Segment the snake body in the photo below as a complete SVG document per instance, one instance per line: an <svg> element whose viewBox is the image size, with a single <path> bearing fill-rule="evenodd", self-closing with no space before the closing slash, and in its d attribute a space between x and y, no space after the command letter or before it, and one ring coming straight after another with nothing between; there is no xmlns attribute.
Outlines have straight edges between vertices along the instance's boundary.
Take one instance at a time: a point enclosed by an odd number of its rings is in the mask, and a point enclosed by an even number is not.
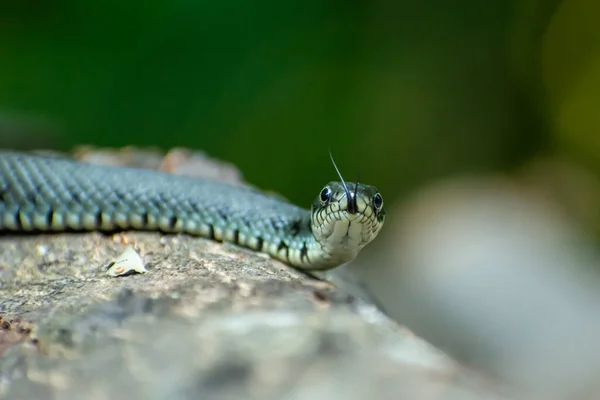
<svg viewBox="0 0 600 400"><path fill-rule="evenodd" d="M324 270L351 261L365 245L375 238L384 221L383 201L373 186L332 181L321 190L309 211L250 188L234 186L221 182L134 168L94 165L63 158L12 152L0 152L0 232L37 232L142 230L192 234L220 241L226 241L268 254L296 268L308 270Z"/></svg>

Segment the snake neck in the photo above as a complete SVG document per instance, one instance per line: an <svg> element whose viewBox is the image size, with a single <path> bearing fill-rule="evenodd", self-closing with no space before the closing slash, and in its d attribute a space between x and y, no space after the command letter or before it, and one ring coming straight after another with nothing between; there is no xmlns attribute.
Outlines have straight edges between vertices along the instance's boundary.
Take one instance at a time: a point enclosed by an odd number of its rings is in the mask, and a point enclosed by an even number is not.
<svg viewBox="0 0 600 400"><path fill-rule="evenodd" d="M269 221L270 224L276 227L277 235L260 236L256 238L257 243L252 243L256 245L256 249L268 254L273 257L300 269L315 269L315 263L321 265L324 261L321 246L314 236L312 231L310 214L306 211L306 215L298 217L290 221Z"/></svg>
<svg viewBox="0 0 600 400"><path fill-rule="evenodd" d="M357 237L357 233L353 233L348 220L337 222L335 227L327 236L327 240L320 240L316 237L323 238L325 233L321 230L316 236L312 229L319 229L314 227L310 212L307 215L288 224L280 232L279 236L272 241L265 242L262 251L299 269L308 270L326 270L351 261L355 258L363 246L357 243L351 243L349 237Z"/></svg>

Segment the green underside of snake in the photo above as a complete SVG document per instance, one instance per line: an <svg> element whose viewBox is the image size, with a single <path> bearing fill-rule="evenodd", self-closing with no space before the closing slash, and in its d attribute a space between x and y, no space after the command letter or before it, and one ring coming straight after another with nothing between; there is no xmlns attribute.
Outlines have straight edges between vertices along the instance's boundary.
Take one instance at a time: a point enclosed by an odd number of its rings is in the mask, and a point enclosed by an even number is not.
<svg viewBox="0 0 600 400"><path fill-rule="evenodd" d="M99 166L56 157L0 151L0 233L87 231L111 232L125 230L161 231L167 233L184 233L232 243L265 253L294 267L305 270L327 270L353 260L363 247L375 238L383 225L385 213L381 196L374 186L341 181L328 183L318 194L310 209L304 209L256 190L215 181L148 170L109 166Z"/></svg>

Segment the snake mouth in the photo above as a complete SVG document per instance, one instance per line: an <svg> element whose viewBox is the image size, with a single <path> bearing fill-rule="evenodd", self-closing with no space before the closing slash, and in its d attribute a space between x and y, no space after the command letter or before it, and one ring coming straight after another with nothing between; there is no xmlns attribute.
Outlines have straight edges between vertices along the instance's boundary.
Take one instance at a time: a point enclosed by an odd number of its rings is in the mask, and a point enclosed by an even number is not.
<svg viewBox="0 0 600 400"><path fill-rule="evenodd" d="M348 197L344 196L339 200L322 209L316 213L316 222L322 237L334 241L336 236L339 236L340 241L348 241L349 235L357 245L361 245L365 241L370 241L370 239L365 240L365 236L370 236L377 228L378 224L377 217L372 208L367 201L360 196L356 197L351 191Z"/></svg>

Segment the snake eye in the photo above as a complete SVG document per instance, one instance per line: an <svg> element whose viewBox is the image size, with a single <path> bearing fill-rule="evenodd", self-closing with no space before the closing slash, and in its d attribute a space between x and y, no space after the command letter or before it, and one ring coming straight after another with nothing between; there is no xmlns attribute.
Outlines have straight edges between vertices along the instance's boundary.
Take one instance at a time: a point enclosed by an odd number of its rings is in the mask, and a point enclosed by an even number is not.
<svg viewBox="0 0 600 400"><path fill-rule="evenodd" d="M372 201L373 205L376 210L379 211L382 209L383 205L383 201L382 196L378 193L377 193L373 196Z"/></svg>
<svg viewBox="0 0 600 400"><path fill-rule="evenodd" d="M324 206L328 204L331 199L332 194L332 190L329 186L325 186L320 193L319 198L322 206Z"/></svg>

